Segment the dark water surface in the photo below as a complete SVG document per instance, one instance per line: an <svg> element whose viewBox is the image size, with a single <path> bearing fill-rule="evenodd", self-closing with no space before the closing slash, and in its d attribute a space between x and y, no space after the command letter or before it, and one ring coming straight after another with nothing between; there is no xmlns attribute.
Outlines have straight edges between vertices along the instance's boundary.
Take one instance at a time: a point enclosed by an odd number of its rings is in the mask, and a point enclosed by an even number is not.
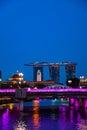
<svg viewBox="0 0 87 130"><path fill-rule="evenodd" d="M24 105L25 107L23 112L20 112L19 107L21 106L18 104L10 104L6 106L5 105L3 110L1 105L0 107L0 130L87 130L87 109L80 108L69 106L68 103L64 102L60 102L59 100L42 100L44 101L37 100L32 101L34 102L24 103ZM62 103L62 107L61 105Z"/></svg>

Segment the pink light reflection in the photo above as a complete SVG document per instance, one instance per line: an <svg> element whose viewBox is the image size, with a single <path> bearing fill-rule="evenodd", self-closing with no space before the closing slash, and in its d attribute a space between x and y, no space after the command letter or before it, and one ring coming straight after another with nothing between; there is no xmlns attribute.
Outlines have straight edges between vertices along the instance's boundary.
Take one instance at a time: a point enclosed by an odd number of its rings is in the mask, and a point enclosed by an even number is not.
<svg viewBox="0 0 87 130"><path fill-rule="evenodd" d="M70 105L74 105L75 101L75 99L74 98L70 98Z"/></svg>
<svg viewBox="0 0 87 130"><path fill-rule="evenodd" d="M79 99L75 99L75 106L77 106L78 108L79 104Z"/></svg>
<svg viewBox="0 0 87 130"><path fill-rule="evenodd" d="M87 108L87 99L83 99L85 100L84 103L84 107Z"/></svg>

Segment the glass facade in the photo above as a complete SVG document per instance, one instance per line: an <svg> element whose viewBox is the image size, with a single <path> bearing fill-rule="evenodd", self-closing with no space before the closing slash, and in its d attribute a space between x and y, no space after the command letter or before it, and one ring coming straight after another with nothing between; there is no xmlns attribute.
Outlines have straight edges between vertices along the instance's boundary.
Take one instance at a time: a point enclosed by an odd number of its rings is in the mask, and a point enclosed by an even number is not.
<svg viewBox="0 0 87 130"><path fill-rule="evenodd" d="M69 79L77 77L76 76L76 65L74 64L70 65L66 65L65 67L66 71L66 79Z"/></svg>
<svg viewBox="0 0 87 130"><path fill-rule="evenodd" d="M59 83L59 66L53 65L55 66L49 66L50 78L51 81L52 79L55 83Z"/></svg>

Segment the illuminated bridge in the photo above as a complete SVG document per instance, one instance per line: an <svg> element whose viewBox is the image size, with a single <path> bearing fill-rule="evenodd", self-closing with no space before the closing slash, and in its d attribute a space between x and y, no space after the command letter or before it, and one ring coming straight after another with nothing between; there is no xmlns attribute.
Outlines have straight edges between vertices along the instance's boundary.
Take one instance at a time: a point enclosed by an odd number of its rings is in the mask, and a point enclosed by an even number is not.
<svg viewBox="0 0 87 130"><path fill-rule="evenodd" d="M51 88L46 89L48 88L44 89L32 89L28 88L26 89L0 89L0 97L5 96L11 97L15 99L19 98L19 99L23 98L26 99L24 98L29 99L33 99L31 100L38 98L38 97L42 99L50 98L54 98L57 97L55 98L66 97L64 98L68 97L87 98L87 89L82 89L78 88L72 89L74 88L61 88L63 89L58 88L54 89L53 88L49 89Z"/></svg>
<svg viewBox="0 0 87 130"><path fill-rule="evenodd" d="M23 102L26 101L30 101L36 99L55 99L64 98L68 98L69 100L69 104L71 105L82 106L87 107L87 89L78 89L80 88L74 89L70 88L60 89L32 89L29 88L25 89L0 89L0 99L6 97L10 98L11 100L15 102L16 101L21 102L21 103L23 107Z"/></svg>

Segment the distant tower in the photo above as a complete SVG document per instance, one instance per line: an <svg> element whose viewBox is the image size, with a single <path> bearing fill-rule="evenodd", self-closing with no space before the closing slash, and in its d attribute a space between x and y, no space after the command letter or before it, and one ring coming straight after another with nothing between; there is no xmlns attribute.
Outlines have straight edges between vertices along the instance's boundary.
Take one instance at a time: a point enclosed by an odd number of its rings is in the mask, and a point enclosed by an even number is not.
<svg viewBox="0 0 87 130"><path fill-rule="evenodd" d="M58 65L50 65L49 67L50 75L50 79L54 81L55 83L59 83L59 77L60 79L59 74L59 69L60 69Z"/></svg>
<svg viewBox="0 0 87 130"><path fill-rule="evenodd" d="M37 81L41 81L41 71L39 69L37 72Z"/></svg>
<svg viewBox="0 0 87 130"><path fill-rule="evenodd" d="M41 66L34 66L33 69L34 77L34 81L38 81L36 80L40 81L43 81L43 67Z"/></svg>
<svg viewBox="0 0 87 130"><path fill-rule="evenodd" d="M75 78L76 76L76 64L69 64L65 66L66 72L66 80L71 78Z"/></svg>

